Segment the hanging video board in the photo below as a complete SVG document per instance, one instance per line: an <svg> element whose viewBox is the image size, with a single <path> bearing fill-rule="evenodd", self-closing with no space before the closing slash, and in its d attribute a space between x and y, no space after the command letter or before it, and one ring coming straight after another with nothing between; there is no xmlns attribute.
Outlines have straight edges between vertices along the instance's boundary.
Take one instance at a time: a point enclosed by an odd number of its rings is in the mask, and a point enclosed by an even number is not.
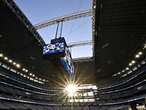
<svg viewBox="0 0 146 110"><path fill-rule="evenodd" d="M51 43L44 46L43 49L43 56L46 57L54 57L58 58L66 56L65 55L65 47L67 46L64 38L62 37L60 38L58 38L51 40Z"/></svg>
<svg viewBox="0 0 146 110"><path fill-rule="evenodd" d="M66 71L71 75L75 74L74 73L74 67L72 59L71 54L68 47L67 46L66 42L64 38L65 37L59 37L61 38L52 39L50 44L45 45L43 48L43 54L44 58L51 59L58 59L60 63L61 63L65 70Z"/></svg>

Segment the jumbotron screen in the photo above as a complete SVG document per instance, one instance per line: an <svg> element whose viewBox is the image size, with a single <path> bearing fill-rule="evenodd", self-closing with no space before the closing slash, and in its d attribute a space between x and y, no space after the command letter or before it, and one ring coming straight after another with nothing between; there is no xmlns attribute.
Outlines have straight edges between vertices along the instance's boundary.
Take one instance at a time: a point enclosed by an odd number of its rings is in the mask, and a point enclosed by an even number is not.
<svg viewBox="0 0 146 110"><path fill-rule="evenodd" d="M43 55L49 55L47 56L51 55L64 54L65 54L65 49L64 51L65 46L64 43L58 43L54 44L48 44L44 46L43 51Z"/></svg>
<svg viewBox="0 0 146 110"><path fill-rule="evenodd" d="M70 51L69 52L69 48L68 48L64 38L62 37L60 38L58 38L51 40L51 43L44 46L43 49L43 56L48 59L53 58L58 59L61 64L62 64L64 68L67 72L68 73L71 75L75 74L74 73L74 67Z"/></svg>
<svg viewBox="0 0 146 110"><path fill-rule="evenodd" d="M73 61L71 55L71 54L68 48L64 49L66 50L65 53L66 51L66 56L60 59L61 64L63 65L65 70L71 75L74 75L75 70L74 69Z"/></svg>

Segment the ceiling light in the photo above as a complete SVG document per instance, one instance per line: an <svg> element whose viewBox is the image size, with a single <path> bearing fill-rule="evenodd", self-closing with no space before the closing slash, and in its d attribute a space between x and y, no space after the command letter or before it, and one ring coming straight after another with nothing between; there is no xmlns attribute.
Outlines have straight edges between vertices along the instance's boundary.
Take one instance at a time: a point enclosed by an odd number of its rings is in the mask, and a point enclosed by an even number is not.
<svg viewBox="0 0 146 110"><path fill-rule="evenodd" d="M32 74L32 77L35 77L35 74Z"/></svg>
<svg viewBox="0 0 146 110"><path fill-rule="evenodd" d="M38 77L35 77L35 79L38 79Z"/></svg>
<svg viewBox="0 0 146 110"><path fill-rule="evenodd" d="M28 72L27 68L26 70L25 68L25 72Z"/></svg>
<svg viewBox="0 0 146 110"><path fill-rule="evenodd" d="M7 62L12 63L12 60L11 59Z"/></svg>
<svg viewBox="0 0 146 110"><path fill-rule="evenodd" d="M120 77L126 77L127 75L128 74L124 74Z"/></svg>
<svg viewBox="0 0 146 110"><path fill-rule="evenodd" d="M16 67L19 68L22 66L20 64L16 64Z"/></svg>
<svg viewBox="0 0 146 110"><path fill-rule="evenodd" d="M39 80L42 80L40 77Z"/></svg>
<svg viewBox="0 0 146 110"><path fill-rule="evenodd" d="M43 84L44 84L44 83L40 81L37 83Z"/></svg>
<svg viewBox="0 0 146 110"><path fill-rule="evenodd" d="M137 67L135 67L134 66L133 71L137 70Z"/></svg>
<svg viewBox="0 0 146 110"><path fill-rule="evenodd" d="M4 54L0 53L0 57L3 57L3 55Z"/></svg>
<svg viewBox="0 0 146 110"><path fill-rule="evenodd" d="M30 80L34 81L34 79L30 77Z"/></svg>
<svg viewBox="0 0 146 110"><path fill-rule="evenodd" d="M144 53L140 52L137 54L141 55Z"/></svg>
<svg viewBox="0 0 146 110"><path fill-rule="evenodd" d="M128 66L126 69L127 70L129 70Z"/></svg>
<svg viewBox="0 0 146 110"><path fill-rule="evenodd" d="M120 75L122 73L119 72L116 74Z"/></svg>
<svg viewBox="0 0 146 110"><path fill-rule="evenodd" d="M32 73L29 73L30 76L32 76Z"/></svg>
<svg viewBox="0 0 146 110"><path fill-rule="evenodd" d="M129 66L132 66L132 63L129 63Z"/></svg>
<svg viewBox="0 0 146 110"><path fill-rule="evenodd" d="M24 74L20 73L21 76L24 76L22 75Z"/></svg>
<svg viewBox="0 0 146 110"><path fill-rule="evenodd" d="M4 60L8 60L8 57L4 57Z"/></svg>
<svg viewBox="0 0 146 110"><path fill-rule="evenodd" d="M23 68L22 71L25 71L25 68Z"/></svg>
<svg viewBox="0 0 146 110"><path fill-rule="evenodd" d="M128 74L132 73L131 69L127 74Z"/></svg>
<svg viewBox="0 0 146 110"><path fill-rule="evenodd" d="M117 74L113 74L112 76L117 76Z"/></svg>
<svg viewBox="0 0 146 110"><path fill-rule="evenodd" d="M133 64L135 64L135 61L133 60L130 62Z"/></svg>
<svg viewBox="0 0 146 110"><path fill-rule="evenodd" d="M125 71L126 70L122 70L123 74Z"/></svg>
<svg viewBox="0 0 146 110"><path fill-rule="evenodd" d="M13 62L13 65L16 65L16 62Z"/></svg>
<svg viewBox="0 0 146 110"><path fill-rule="evenodd" d="M135 58L139 58L140 56L138 53L135 57Z"/></svg>

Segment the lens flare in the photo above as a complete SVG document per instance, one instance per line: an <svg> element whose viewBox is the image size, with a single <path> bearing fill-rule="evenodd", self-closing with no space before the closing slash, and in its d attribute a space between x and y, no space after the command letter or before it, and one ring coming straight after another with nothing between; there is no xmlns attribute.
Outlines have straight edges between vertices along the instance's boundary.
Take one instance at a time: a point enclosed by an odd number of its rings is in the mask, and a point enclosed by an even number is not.
<svg viewBox="0 0 146 110"><path fill-rule="evenodd" d="M68 97L75 97L77 95L78 87L76 84L72 83L68 84L65 88L66 94L67 92Z"/></svg>

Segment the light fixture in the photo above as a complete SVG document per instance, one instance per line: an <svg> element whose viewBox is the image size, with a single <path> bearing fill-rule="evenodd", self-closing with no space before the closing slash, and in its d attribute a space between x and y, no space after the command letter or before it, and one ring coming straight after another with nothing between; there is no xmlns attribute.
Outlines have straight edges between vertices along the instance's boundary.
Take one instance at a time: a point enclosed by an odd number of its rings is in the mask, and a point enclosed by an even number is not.
<svg viewBox="0 0 146 110"><path fill-rule="evenodd" d="M29 73L30 76L32 76L32 73Z"/></svg>
<svg viewBox="0 0 146 110"><path fill-rule="evenodd" d="M42 80L40 77L39 80Z"/></svg>
<svg viewBox="0 0 146 110"><path fill-rule="evenodd" d="M132 73L131 69L130 72L129 70L127 74L131 74Z"/></svg>
<svg viewBox="0 0 146 110"><path fill-rule="evenodd" d="M118 75L116 74L111 75L114 76L114 77Z"/></svg>
<svg viewBox="0 0 146 110"><path fill-rule="evenodd" d="M32 77L35 77L35 74L32 74Z"/></svg>
<svg viewBox="0 0 146 110"><path fill-rule="evenodd" d="M132 60L131 63L134 64L135 64L135 60Z"/></svg>
<svg viewBox="0 0 146 110"><path fill-rule="evenodd" d="M3 57L3 55L4 54L0 53L0 57Z"/></svg>
<svg viewBox="0 0 146 110"><path fill-rule="evenodd" d="M24 74L20 73L21 76L24 76L22 75Z"/></svg>
<svg viewBox="0 0 146 110"><path fill-rule="evenodd" d="M34 81L34 79L30 77L30 80L33 81Z"/></svg>
<svg viewBox="0 0 146 110"><path fill-rule="evenodd" d="M138 53L135 57L135 58L139 58L140 56Z"/></svg>
<svg viewBox="0 0 146 110"><path fill-rule="evenodd" d="M27 69L23 68L22 67L22 71L25 71Z"/></svg>
<svg viewBox="0 0 146 110"><path fill-rule="evenodd" d="M25 68L25 72L28 72L27 68L26 70Z"/></svg>
<svg viewBox="0 0 146 110"><path fill-rule="evenodd" d="M141 51L137 54L142 55L143 53Z"/></svg>
<svg viewBox="0 0 146 110"><path fill-rule="evenodd" d="M28 71L28 70L24 68L21 70L27 73Z"/></svg>
<svg viewBox="0 0 146 110"><path fill-rule="evenodd" d="M8 60L8 57L4 57L4 60Z"/></svg>
<svg viewBox="0 0 146 110"><path fill-rule="evenodd" d="M123 74L125 71L126 70L122 70Z"/></svg>
<svg viewBox="0 0 146 110"><path fill-rule="evenodd" d="M16 65L16 62L13 62L13 65Z"/></svg>
<svg viewBox="0 0 146 110"><path fill-rule="evenodd" d="M119 75L122 73L120 72L116 73Z"/></svg>
<svg viewBox="0 0 146 110"><path fill-rule="evenodd" d="M120 77L126 77L127 75L128 74L124 74Z"/></svg>
<svg viewBox="0 0 146 110"><path fill-rule="evenodd" d="M43 79L44 82L47 80Z"/></svg>
<svg viewBox="0 0 146 110"><path fill-rule="evenodd" d="M20 64L16 64L16 67L19 68L22 66Z"/></svg>
<svg viewBox="0 0 146 110"><path fill-rule="evenodd" d="M25 75L23 75L23 77L28 77Z"/></svg>
<svg viewBox="0 0 146 110"><path fill-rule="evenodd" d="M129 70L128 66L127 68L126 66L126 70Z"/></svg>
<svg viewBox="0 0 146 110"><path fill-rule="evenodd" d="M129 66L132 66L132 63L129 63Z"/></svg>
<svg viewBox="0 0 146 110"><path fill-rule="evenodd" d="M134 66L133 71L137 70L137 67L135 67Z"/></svg>
<svg viewBox="0 0 146 110"><path fill-rule="evenodd" d="M75 97L77 94L78 89L78 85L74 83L70 83L68 84L67 84L65 88L65 92L66 92L68 97Z"/></svg>
<svg viewBox="0 0 146 110"><path fill-rule="evenodd" d="M13 62L10 58L8 62L11 63Z"/></svg>

